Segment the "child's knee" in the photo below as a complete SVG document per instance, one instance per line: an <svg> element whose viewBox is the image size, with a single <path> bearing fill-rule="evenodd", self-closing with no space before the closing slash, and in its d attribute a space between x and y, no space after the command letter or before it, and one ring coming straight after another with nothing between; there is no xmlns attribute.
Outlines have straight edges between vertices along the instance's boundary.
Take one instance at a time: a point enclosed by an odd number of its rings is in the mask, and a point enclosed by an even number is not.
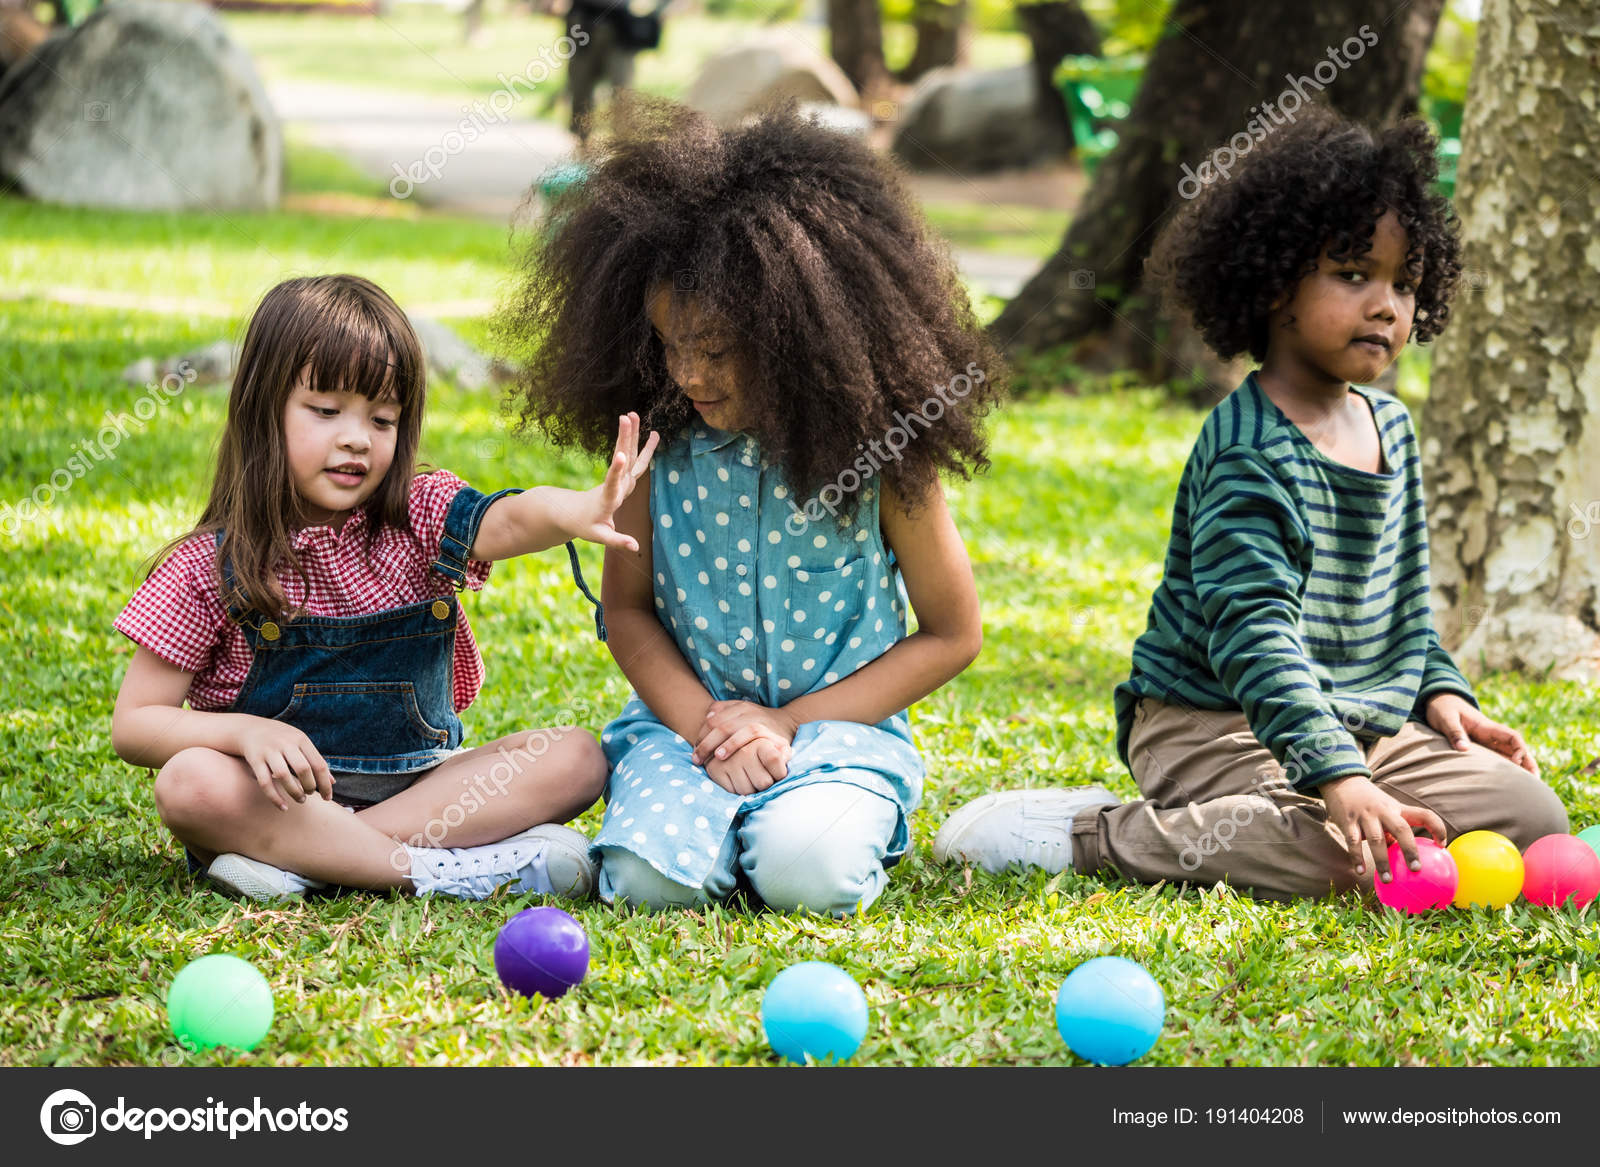
<svg viewBox="0 0 1600 1167"><path fill-rule="evenodd" d="M750 815L743 830L744 847L740 860L753 889L769 907L781 911L807 910L834 916L847 915L875 899L887 881L882 862L898 817L898 808L880 796L842 783L837 789L829 786L805 787L774 800Z"/></svg>
<svg viewBox="0 0 1600 1167"><path fill-rule="evenodd" d="M567 733L562 742L567 754L572 786L591 805L604 794L609 776L609 765L598 739L588 730L576 729Z"/></svg>
<svg viewBox="0 0 1600 1167"><path fill-rule="evenodd" d="M602 898L615 903L624 903L650 911L656 911L672 907L689 907L707 902L702 889L680 884L661 874L645 859L624 849L608 847L602 849L600 888Z"/></svg>
<svg viewBox="0 0 1600 1167"><path fill-rule="evenodd" d="M1549 834L1567 834L1571 825L1566 809L1554 791L1541 780L1519 769L1513 781L1508 782L1504 800L1505 823L1501 826L1488 828L1499 830L1521 850L1526 850L1532 843Z"/></svg>
<svg viewBox="0 0 1600 1167"><path fill-rule="evenodd" d="M250 801L258 794L256 786L240 780L238 759L208 748L194 747L179 751L160 769L154 784L154 798L161 821L176 834L200 825L210 827L239 818L248 813Z"/></svg>
<svg viewBox="0 0 1600 1167"><path fill-rule="evenodd" d="M576 815L603 796L609 771L604 753L594 735L585 729L568 727L552 728L546 727L498 739L500 757L489 770L490 778L502 788L520 791L523 797L545 802L553 785L558 785L563 795L569 795ZM530 758L537 762L532 766L523 765ZM497 773L495 767L503 767L504 773Z"/></svg>

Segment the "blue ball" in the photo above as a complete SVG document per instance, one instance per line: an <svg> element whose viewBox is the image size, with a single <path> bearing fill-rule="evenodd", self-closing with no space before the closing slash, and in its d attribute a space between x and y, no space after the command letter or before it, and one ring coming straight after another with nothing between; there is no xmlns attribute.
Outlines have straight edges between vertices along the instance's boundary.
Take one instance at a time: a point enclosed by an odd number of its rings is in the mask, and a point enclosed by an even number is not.
<svg viewBox="0 0 1600 1167"><path fill-rule="evenodd" d="M843 1061L854 1055L865 1035L868 1022L868 1006L862 990L847 973L832 964L812 961L793 965L778 973L763 996L761 1014L766 1037L775 1051L788 1060L803 1064L806 1059Z"/></svg>
<svg viewBox="0 0 1600 1167"><path fill-rule="evenodd" d="M1056 1002L1056 1025L1070 1049L1084 1060L1107 1065L1122 1065L1140 1058L1154 1046L1164 1022L1165 1000L1161 987L1139 963L1119 957L1107 956L1094 958L1077 967L1062 983Z"/></svg>

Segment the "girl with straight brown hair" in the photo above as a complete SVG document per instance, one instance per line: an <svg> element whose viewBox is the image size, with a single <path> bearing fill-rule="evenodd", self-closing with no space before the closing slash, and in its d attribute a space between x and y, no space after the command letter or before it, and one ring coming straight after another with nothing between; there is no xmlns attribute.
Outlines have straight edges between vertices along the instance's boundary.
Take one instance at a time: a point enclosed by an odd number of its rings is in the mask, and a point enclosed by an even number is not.
<svg viewBox="0 0 1600 1167"><path fill-rule="evenodd" d="M571 725L515 733L466 750L459 716L482 687L483 662L455 593L483 588L494 560L539 552L574 538L638 550L611 518L651 460L655 437L639 452L637 416L621 418L616 452L603 483L585 493L548 487L482 494L445 470L413 472L425 404L425 357L406 316L380 288L359 276L333 275L288 280L266 293L246 332L208 504L192 530L166 547L114 626L138 645L112 713L113 748L129 763L155 768L154 800L163 822L185 846L189 867L234 892L269 901L331 884L483 899L498 888L583 897L594 885L586 836L560 825L590 807L606 784L606 761L592 734Z"/></svg>

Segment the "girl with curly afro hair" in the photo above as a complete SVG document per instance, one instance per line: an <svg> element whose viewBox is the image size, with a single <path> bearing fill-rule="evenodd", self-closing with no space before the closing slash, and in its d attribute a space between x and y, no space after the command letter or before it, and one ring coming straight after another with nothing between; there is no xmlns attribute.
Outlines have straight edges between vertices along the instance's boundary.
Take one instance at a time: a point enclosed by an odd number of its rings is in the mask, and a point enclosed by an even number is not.
<svg viewBox="0 0 1600 1167"><path fill-rule="evenodd" d="M674 103L633 96L613 111L614 132L592 152L589 173L552 207L549 230L528 248L520 282L498 322L502 341L521 358L520 427L596 453L608 450L620 417L630 446L645 429L660 433L660 450L615 520L641 549L605 553L601 632L636 695L601 735L611 769L605 819L595 842L601 898L655 908L720 901L743 889L775 909L847 914L873 903L909 842L907 817L919 802L924 773L905 710L961 672L979 653L982 627L970 563L943 496L941 474L969 475L988 466L982 422L1003 383L1001 360L976 322L947 249L935 242L893 169L864 144L812 123L788 104L729 131Z"/></svg>
<svg viewBox="0 0 1600 1167"><path fill-rule="evenodd" d="M1567 817L1517 732L1486 717L1436 634L1429 604L1427 523L1415 435L1404 405L1370 386L1412 338L1427 342L1443 329L1459 274L1457 222L1446 200L1433 193L1436 141L1417 120L1374 133L1318 106L1258 145L1231 178L1215 180L1170 220L1149 265L1220 357L1248 353L1260 366L1207 417L1180 481L1165 564L1127 680L1115 690L1119 751L1145 798L1122 805L1100 786L1025 793L1037 806L1023 819L1023 791L992 795L955 812L936 840L935 855L1001 866L1010 861L1119 873L1144 882L1229 883L1275 899L1391 881L1389 837L1412 871L1420 867L1414 832L1498 831L1523 849L1543 834L1566 831Z"/></svg>

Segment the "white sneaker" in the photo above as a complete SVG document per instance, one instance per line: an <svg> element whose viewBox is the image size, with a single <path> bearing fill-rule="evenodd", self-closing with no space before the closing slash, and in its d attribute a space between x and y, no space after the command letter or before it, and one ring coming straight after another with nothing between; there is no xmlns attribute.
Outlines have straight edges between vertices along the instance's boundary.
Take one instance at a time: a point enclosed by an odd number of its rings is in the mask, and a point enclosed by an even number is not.
<svg viewBox="0 0 1600 1167"><path fill-rule="evenodd" d="M312 888L324 888L327 884L236 853L225 853L218 856L207 869L206 874L211 880L233 893L262 901L272 901L298 895Z"/></svg>
<svg viewBox="0 0 1600 1167"><path fill-rule="evenodd" d="M948 818L935 839L933 853L937 862L972 863L993 874L1013 865L1041 868L1055 874L1072 865L1071 831L1074 815L1101 805L1120 805L1120 800L1100 785L998 792L985 795L958 809Z"/></svg>
<svg viewBox="0 0 1600 1167"><path fill-rule="evenodd" d="M594 886L595 870L588 854L590 839L577 830L545 823L493 844L462 848L423 848L406 846L413 862L410 875L417 895L441 894L464 899L486 899L501 887L511 884L513 891L562 896L575 899L588 898Z"/></svg>

